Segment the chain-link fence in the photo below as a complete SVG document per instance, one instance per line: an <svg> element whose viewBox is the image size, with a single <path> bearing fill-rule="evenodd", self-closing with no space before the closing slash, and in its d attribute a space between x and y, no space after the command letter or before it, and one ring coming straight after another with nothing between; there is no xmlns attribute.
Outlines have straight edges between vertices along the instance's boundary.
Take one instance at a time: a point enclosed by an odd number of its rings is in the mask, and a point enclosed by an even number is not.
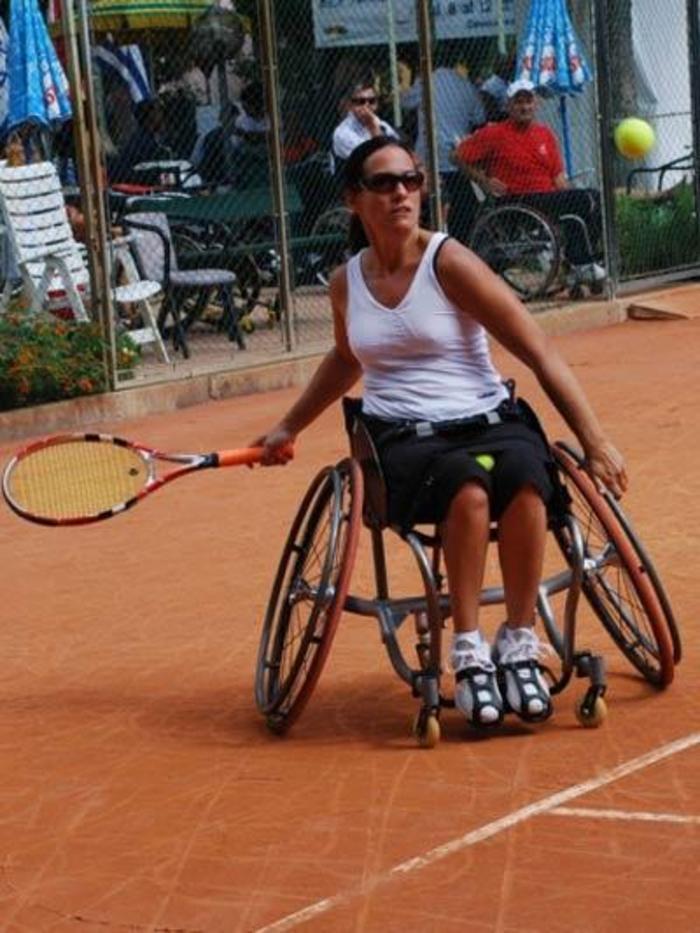
<svg viewBox="0 0 700 933"><path fill-rule="evenodd" d="M693 101L691 76L699 53L697 0L668 0L661 18L654 0L240 0L173 0L172 4L67 0L78 9L75 46L90 45L72 79L92 89L83 119L55 134L49 148L59 172L74 234L86 241L90 258L98 258L97 290L110 295L111 357L117 384L258 363L297 352L318 352L333 339L327 286L330 273L345 257L349 216L342 199L342 167L353 147L376 132L395 136L413 147L427 174L425 223L443 227L474 250L536 310L544 304L611 292L619 281L694 268L698 260ZM627 116L644 117L655 130L656 144L644 157L629 162L613 146L613 130ZM140 343L139 361L122 352L126 332ZM54 35L60 47L69 32L55 13ZM99 200L100 210L80 220L87 198Z"/></svg>
<svg viewBox="0 0 700 933"><path fill-rule="evenodd" d="M605 70L602 139L606 150L608 171L607 202L609 211L610 251L621 281L645 278L670 270L696 269L699 255L696 178L696 151L693 134L692 74L697 67L697 2L670 0L662 6L637 0L607 0L599 5L599 62ZM622 157L610 143L617 125L628 117L643 118L653 129L655 141L647 155L631 161Z"/></svg>

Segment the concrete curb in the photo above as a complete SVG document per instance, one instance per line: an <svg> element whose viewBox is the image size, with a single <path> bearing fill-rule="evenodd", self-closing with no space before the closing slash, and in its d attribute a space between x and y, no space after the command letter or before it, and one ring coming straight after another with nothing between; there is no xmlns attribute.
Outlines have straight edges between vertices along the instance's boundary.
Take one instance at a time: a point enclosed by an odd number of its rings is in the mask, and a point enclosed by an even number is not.
<svg viewBox="0 0 700 933"><path fill-rule="evenodd" d="M300 356L244 369L198 375L187 379L129 389L0 413L0 442L9 441L65 431L76 431L92 426L177 410L209 401L303 385L307 382L323 354ZM591 302L545 310L535 316L547 334L554 336L616 324L627 319L626 303L619 300Z"/></svg>

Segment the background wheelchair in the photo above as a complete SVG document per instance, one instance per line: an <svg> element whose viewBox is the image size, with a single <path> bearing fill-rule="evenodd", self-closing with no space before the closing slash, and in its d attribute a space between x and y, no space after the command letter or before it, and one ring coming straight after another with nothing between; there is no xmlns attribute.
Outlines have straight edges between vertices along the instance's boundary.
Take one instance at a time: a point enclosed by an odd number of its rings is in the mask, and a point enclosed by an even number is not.
<svg viewBox="0 0 700 933"><path fill-rule="evenodd" d="M585 243L589 256L593 253L588 227L583 218L575 213L562 214L556 221L540 210L526 204L486 196L477 185L472 184L481 206L469 234L468 245L478 255L526 301L544 297L553 291L566 288L570 298L583 297L585 286L595 295L603 292L604 282L583 282L575 273L566 258L566 235L575 233Z"/></svg>
<svg viewBox="0 0 700 933"><path fill-rule="evenodd" d="M343 612L376 619L391 666L420 702L412 729L420 746L433 748L440 739L440 711L455 704L442 690L442 631L451 612L441 565L441 546L437 528L428 533L415 529L401 536L411 550L423 588L419 595L396 595L390 590L385 535L396 533L387 526L385 488L373 441L359 418L349 419L351 457L322 469L310 484L292 524L275 577L263 625L255 675L256 703L270 730L281 735L299 718L317 683ZM564 442L557 442L551 447L568 503L549 521L559 568L540 583L537 611L558 663L558 671L547 670L553 695L560 693L574 677L587 679L589 685L574 707L580 724L589 727L599 726L606 716L606 681L604 657L578 645L577 608L581 594L625 658L648 683L661 690L670 684L681 657L681 641L669 600L652 562L621 508L608 492L600 493L584 469L581 454ZM349 593L362 525L370 531L375 594L372 598ZM499 605L505 600L502 587L488 587L482 591L482 606ZM552 599L563 593L563 607L558 621ZM398 638L405 622L409 627L408 637Z"/></svg>
<svg viewBox="0 0 700 933"><path fill-rule="evenodd" d="M604 282L584 283L572 271L566 257L564 226L570 231L576 230L587 246L588 253L592 253L589 233L585 221L577 214L569 213L561 215L558 222L537 209L525 204L486 198L481 192L481 205L465 242L476 253L526 301L543 298L554 291L566 288L571 298L582 298L586 286L594 294L602 294ZM351 213L345 206L337 205L321 213L314 222L311 234L318 239L317 281L327 286L330 271L349 258L347 243Z"/></svg>

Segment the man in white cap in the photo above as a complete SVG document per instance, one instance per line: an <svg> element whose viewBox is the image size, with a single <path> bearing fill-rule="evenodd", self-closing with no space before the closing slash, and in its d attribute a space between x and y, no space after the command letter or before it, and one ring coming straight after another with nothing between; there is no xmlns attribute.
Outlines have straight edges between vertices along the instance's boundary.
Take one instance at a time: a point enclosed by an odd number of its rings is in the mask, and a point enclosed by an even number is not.
<svg viewBox="0 0 700 933"><path fill-rule="evenodd" d="M501 122L488 124L460 142L455 150L455 161L464 167L468 175L487 193L496 198L506 197L526 203L557 219L564 215L577 215L583 220L588 232L588 243L578 222L565 221L566 253L578 281L595 284L605 279L605 271L595 260L595 251L601 235L600 203L598 192L593 189L572 188L567 179L558 141L549 126L535 120L537 100L533 83L522 79L508 85L508 118Z"/></svg>

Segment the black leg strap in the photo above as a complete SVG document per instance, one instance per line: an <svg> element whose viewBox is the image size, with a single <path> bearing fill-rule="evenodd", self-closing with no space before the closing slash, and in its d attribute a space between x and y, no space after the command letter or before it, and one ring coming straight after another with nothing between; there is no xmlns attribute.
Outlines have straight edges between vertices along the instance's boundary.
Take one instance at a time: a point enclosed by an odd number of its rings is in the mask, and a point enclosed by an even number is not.
<svg viewBox="0 0 700 933"><path fill-rule="evenodd" d="M540 722L548 718L552 711L551 699L548 691L543 690L537 675L543 673L545 669L535 660L528 660L499 665L498 670L502 685L503 692L509 704L521 719L528 722ZM542 706L541 710L536 713L529 712L529 704L534 700L539 700ZM517 694L519 702L518 707L514 707L510 696L514 690ZM525 686L532 685L535 689L531 692L527 692Z"/></svg>
<svg viewBox="0 0 700 933"><path fill-rule="evenodd" d="M503 717L503 703L499 694L495 671L486 671L477 665L460 669L455 675L456 684L466 682L472 697L472 711L470 719L473 725L483 728L490 728L501 724ZM494 721L484 721L482 717L483 710L487 707L491 707L498 711L499 715ZM479 675L483 682L479 684L476 679ZM481 696L486 693L489 696Z"/></svg>

